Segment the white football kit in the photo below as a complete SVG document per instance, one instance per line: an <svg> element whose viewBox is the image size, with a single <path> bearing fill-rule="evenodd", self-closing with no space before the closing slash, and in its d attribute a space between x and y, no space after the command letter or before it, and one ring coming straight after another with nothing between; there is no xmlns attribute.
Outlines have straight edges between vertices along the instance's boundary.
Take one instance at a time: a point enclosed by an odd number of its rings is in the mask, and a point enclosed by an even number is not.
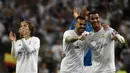
<svg viewBox="0 0 130 73"><path fill-rule="evenodd" d="M116 69L115 68L115 59L114 55L115 55L114 49L115 43L114 45L115 40L114 42L112 33L116 34L114 35L118 34L120 36L119 34L114 31L114 29L110 28L109 28L105 30L104 31L103 27L97 32L93 32L89 33L88 40L85 42L87 42L87 46L91 48L92 48L92 65L91 67L92 73L115 73Z"/></svg>
<svg viewBox="0 0 130 73"><path fill-rule="evenodd" d="M73 30L68 30L64 33L63 38L63 52L65 53L65 57L62 59L60 73L83 73L84 69L83 61L84 51L86 49L84 45L84 41L78 40L72 43L66 43L65 41L66 37L70 37L68 36L73 37L79 36L74 32L76 31Z"/></svg>
<svg viewBox="0 0 130 73"><path fill-rule="evenodd" d="M30 37L29 39L25 40L25 38L15 41L12 42L12 46L11 55L15 58L17 59L16 68L16 73L38 73L38 65L37 67L38 63L38 54L40 46L40 42L39 38L35 37Z"/></svg>

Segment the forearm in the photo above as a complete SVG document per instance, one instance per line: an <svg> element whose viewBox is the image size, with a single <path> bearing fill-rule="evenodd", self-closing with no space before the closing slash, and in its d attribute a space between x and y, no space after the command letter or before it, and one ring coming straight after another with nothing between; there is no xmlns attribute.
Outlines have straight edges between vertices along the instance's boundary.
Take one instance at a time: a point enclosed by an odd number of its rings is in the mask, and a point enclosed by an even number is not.
<svg viewBox="0 0 130 73"><path fill-rule="evenodd" d="M24 47L25 47L26 51L30 52L34 51L34 48L29 45L25 39L26 38L21 39L22 42Z"/></svg>
<svg viewBox="0 0 130 73"><path fill-rule="evenodd" d="M16 46L15 42L17 41L13 41L11 42L12 44L11 50L11 54L15 59L17 56Z"/></svg>
<svg viewBox="0 0 130 73"><path fill-rule="evenodd" d="M111 36L113 40L117 40L121 43L125 43L125 41L124 37L119 34L118 32L113 29L113 31L111 35Z"/></svg>
<svg viewBox="0 0 130 73"><path fill-rule="evenodd" d="M117 40L121 43L125 43L125 41L124 37L119 34L117 34L115 35L116 39Z"/></svg>
<svg viewBox="0 0 130 73"><path fill-rule="evenodd" d="M65 42L70 43L74 42L80 39L79 38L78 36L72 37L68 36L70 37L66 37Z"/></svg>

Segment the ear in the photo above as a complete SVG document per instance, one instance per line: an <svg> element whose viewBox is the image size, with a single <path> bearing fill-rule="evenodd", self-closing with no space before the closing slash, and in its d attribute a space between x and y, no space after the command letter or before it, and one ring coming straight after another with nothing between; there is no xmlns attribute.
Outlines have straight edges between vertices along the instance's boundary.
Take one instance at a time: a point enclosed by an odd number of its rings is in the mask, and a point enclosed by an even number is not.
<svg viewBox="0 0 130 73"><path fill-rule="evenodd" d="M33 34L30 30L29 33L31 37Z"/></svg>
<svg viewBox="0 0 130 73"><path fill-rule="evenodd" d="M29 31L29 32L31 36L31 31Z"/></svg>

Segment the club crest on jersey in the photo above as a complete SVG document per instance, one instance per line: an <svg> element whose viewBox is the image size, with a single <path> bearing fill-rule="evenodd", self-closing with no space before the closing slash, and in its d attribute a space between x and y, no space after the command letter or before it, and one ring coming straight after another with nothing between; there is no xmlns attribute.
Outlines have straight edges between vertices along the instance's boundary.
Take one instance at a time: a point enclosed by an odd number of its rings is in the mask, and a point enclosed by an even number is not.
<svg viewBox="0 0 130 73"><path fill-rule="evenodd" d="M102 38L106 37L104 36L106 35L102 34Z"/></svg>

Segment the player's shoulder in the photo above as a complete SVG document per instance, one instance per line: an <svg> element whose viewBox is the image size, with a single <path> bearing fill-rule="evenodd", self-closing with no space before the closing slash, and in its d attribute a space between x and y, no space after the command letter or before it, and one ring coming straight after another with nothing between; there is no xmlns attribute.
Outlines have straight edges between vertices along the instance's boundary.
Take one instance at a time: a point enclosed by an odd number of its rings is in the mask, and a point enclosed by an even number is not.
<svg viewBox="0 0 130 73"><path fill-rule="evenodd" d="M66 30L63 35L64 37L69 36L75 35L74 34L74 30Z"/></svg>
<svg viewBox="0 0 130 73"><path fill-rule="evenodd" d="M31 39L36 40L40 40L38 37L34 36L32 36Z"/></svg>
<svg viewBox="0 0 130 73"><path fill-rule="evenodd" d="M21 39L19 39L15 42L17 43L21 42Z"/></svg>
<svg viewBox="0 0 130 73"><path fill-rule="evenodd" d="M107 30L106 28L107 31L112 32L115 30L111 27L110 26Z"/></svg>
<svg viewBox="0 0 130 73"><path fill-rule="evenodd" d="M64 34L73 33L75 31L73 30L66 30L64 33Z"/></svg>

